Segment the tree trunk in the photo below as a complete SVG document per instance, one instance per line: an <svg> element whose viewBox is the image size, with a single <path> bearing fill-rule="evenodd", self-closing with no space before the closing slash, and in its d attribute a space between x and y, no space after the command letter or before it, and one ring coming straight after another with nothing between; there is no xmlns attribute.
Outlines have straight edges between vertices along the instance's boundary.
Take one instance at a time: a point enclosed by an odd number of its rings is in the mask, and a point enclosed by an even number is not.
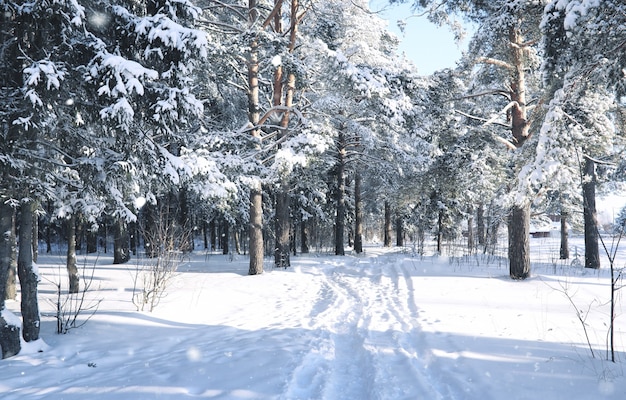
<svg viewBox="0 0 626 400"><path fill-rule="evenodd" d="M530 213L530 204L520 206L514 206L510 213L508 223L508 238L509 240L508 253L510 265L510 278L517 280L527 279L530 275L529 233Z"/></svg>
<svg viewBox="0 0 626 400"><path fill-rule="evenodd" d="M0 237L0 347L2 359L17 355L21 349L20 336L20 327L12 324L2 317L2 313L5 308L5 299L10 298L7 292L9 275L12 265L12 254L15 246L14 223L14 209L9 205L4 202L4 199L0 199L0 231L2 234Z"/></svg>
<svg viewBox="0 0 626 400"><path fill-rule="evenodd" d="M300 224L301 236L300 241L301 239L301 248L300 252L303 254L308 254L309 252L309 235L308 220L303 219Z"/></svg>
<svg viewBox="0 0 626 400"><path fill-rule="evenodd" d="M107 251L108 231L108 222L106 216L103 220L103 230L102 243L103 251L106 255Z"/></svg>
<svg viewBox="0 0 626 400"><path fill-rule="evenodd" d="M259 182L256 187L251 190L250 197L250 213L249 236L249 250L250 256L249 275L263 274L263 268L264 246L263 242L262 199L262 192L261 185Z"/></svg>
<svg viewBox="0 0 626 400"><path fill-rule="evenodd" d="M437 254L440 255L442 254L443 231L443 222L444 212L443 210L439 210L438 214L437 231Z"/></svg>
<svg viewBox="0 0 626 400"><path fill-rule="evenodd" d="M114 223L114 253L113 264L122 264L128 262L130 259L130 244L126 222L121 218L116 218L116 221ZM164 221L160 223L168 223Z"/></svg>
<svg viewBox="0 0 626 400"><path fill-rule="evenodd" d="M355 218L354 241L354 247L355 253L359 254L363 252L363 213L362 208L363 208L361 192L361 185L362 179L361 174L357 172L355 175L354 198L355 204Z"/></svg>
<svg viewBox="0 0 626 400"><path fill-rule="evenodd" d="M217 247L216 244L217 239L216 238L216 229L215 218L214 218L210 221L209 225L210 237L210 249L211 251L215 251Z"/></svg>
<svg viewBox="0 0 626 400"><path fill-rule="evenodd" d="M384 206L384 228L383 236L384 240L383 241L384 247L391 247L392 235L391 211L391 208L388 201L385 201Z"/></svg>
<svg viewBox="0 0 626 400"><path fill-rule="evenodd" d="M207 250L209 249L208 234L208 225L206 221L207 220L204 220L202 226L202 233L203 239L204 249Z"/></svg>
<svg viewBox="0 0 626 400"><path fill-rule="evenodd" d="M48 201L47 204L47 211L46 209L47 214L45 231L46 251L47 254L51 253L52 229L52 223L51 219L52 211L52 205L51 201Z"/></svg>
<svg viewBox="0 0 626 400"><path fill-rule="evenodd" d="M10 221L10 247L8 273L5 286L6 288L6 292L3 298L9 300L15 300L17 296L17 251L16 228L16 212L14 208L8 207L4 212L11 212Z"/></svg>
<svg viewBox="0 0 626 400"><path fill-rule="evenodd" d="M567 224L568 218L568 213L561 210L560 231L560 259L564 260L565 259L569 259L570 255L569 255L568 232L568 228Z"/></svg>
<svg viewBox="0 0 626 400"><path fill-rule="evenodd" d="M35 341L39 339L40 325L40 320L37 295L37 291L38 277L35 271L32 255L32 224L35 205L33 201L23 201L21 207L20 225L19 234L18 273L21 290L21 306L23 335L23 339L27 342Z"/></svg>
<svg viewBox="0 0 626 400"><path fill-rule="evenodd" d="M477 217L476 221L477 227L477 236L478 242L480 246L484 246L485 244L485 232L484 209L484 205L481 203L478 208L477 213Z"/></svg>
<svg viewBox="0 0 626 400"><path fill-rule="evenodd" d="M223 255L227 255L230 253L229 246L230 225L227 219L223 218L222 221L222 228L221 241L222 253Z"/></svg>
<svg viewBox="0 0 626 400"><path fill-rule="evenodd" d="M589 158L585 157L583 176L583 204L584 226L585 252L585 268L600 269L599 242L599 237L596 206L595 191L596 181L595 166L595 162Z"/></svg>
<svg viewBox="0 0 626 400"><path fill-rule="evenodd" d="M235 251L238 255L242 254L241 243L240 238L240 234L239 229L237 229L233 232L233 236L235 247Z"/></svg>
<svg viewBox="0 0 626 400"><path fill-rule="evenodd" d="M519 148L531 137L530 124L527 118L527 106L525 73L527 66L523 36L519 27L516 24L509 29L509 47L512 53L512 64L513 68L510 87L510 98L513 105L511 109L511 129L514 147ZM530 274L530 260L529 256L530 250L529 232L530 210L530 205L520 206L514 206L509 217L509 248L510 276L514 279L526 279Z"/></svg>
<svg viewBox="0 0 626 400"><path fill-rule="evenodd" d="M37 264L38 258L38 252L39 230L39 219L36 212L34 212L33 215L33 227L32 240L33 262Z"/></svg>
<svg viewBox="0 0 626 400"><path fill-rule="evenodd" d="M262 196L262 188L260 182L256 182L250 192L249 228L250 250L249 274L254 275L261 274L263 270L264 244L263 237L263 219ZM251 132L252 136L260 141L260 131L258 127L260 117L259 112L259 87L258 74L259 70L258 53L258 42L256 37L253 37L250 43L250 46L247 63L248 81L248 119L253 128ZM257 0L248 0L248 14L250 27L257 22L258 16Z"/></svg>
<svg viewBox="0 0 626 400"><path fill-rule="evenodd" d="M69 293L79 293L79 276L77 267L76 252L76 217L72 215L67 221L67 228L68 242L66 264L69 280Z"/></svg>
<svg viewBox="0 0 626 400"><path fill-rule="evenodd" d="M396 219L396 243L397 247L403 247L404 245L404 230L403 219L402 217L398 215Z"/></svg>
<svg viewBox="0 0 626 400"><path fill-rule="evenodd" d="M474 226L473 210L471 206L468 211L467 228L468 235L467 238L467 242L468 248L470 253L473 253L475 246L475 242L473 224Z"/></svg>
<svg viewBox="0 0 626 400"><path fill-rule="evenodd" d="M288 190L283 181L283 184L276 195L275 226L276 239L274 257L274 266L278 268L286 268L290 266L290 198Z"/></svg>
<svg viewBox="0 0 626 400"><path fill-rule="evenodd" d="M89 227L89 228L86 233L86 248L87 254L90 254L97 253L98 250L97 245L97 231L93 227Z"/></svg>
<svg viewBox="0 0 626 400"><path fill-rule="evenodd" d="M336 181L337 185L336 200L335 238L335 255L345 255L344 242L345 220L346 207L345 202L345 178L346 158L347 152L345 135L342 126L339 133L337 146L338 148L338 157L336 171Z"/></svg>

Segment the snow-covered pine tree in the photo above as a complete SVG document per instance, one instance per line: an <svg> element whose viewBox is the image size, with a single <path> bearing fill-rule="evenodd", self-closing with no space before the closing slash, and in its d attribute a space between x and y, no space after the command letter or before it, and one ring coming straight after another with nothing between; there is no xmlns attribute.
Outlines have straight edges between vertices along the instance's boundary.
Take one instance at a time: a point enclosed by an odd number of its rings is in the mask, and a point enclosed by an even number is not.
<svg viewBox="0 0 626 400"><path fill-rule="evenodd" d="M201 11L189 1L164 1L135 2L97 3L87 11L88 26L99 39L92 47L93 54L86 75L95 103L95 111L104 123L101 129L101 140L105 145L98 149L104 164L99 182L111 201L109 211L116 220L117 233L125 237L118 237L118 261L123 262L129 258L124 225L136 219L135 201L144 198L153 204L160 199L178 197L178 188L182 187L190 172L181 157L181 149L192 141L192 135L200 132L197 128L204 107L193 92L193 70L206 55L208 45L205 33L193 27Z"/></svg>
<svg viewBox="0 0 626 400"><path fill-rule="evenodd" d="M432 0L417 0L412 2L415 8L427 12L431 20L439 24L454 23L453 17L460 14L479 26L473 38L469 53L474 56L474 60L479 72L490 81L489 87L471 88L478 91L470 93L475 96L481 94L497 96L502 100L502 107L477 117L481 118L489 124L500 122L505 125L507 134L500 136L500 141L517 161L512 164L511 177L515 178L524 162L520 155L525 149L524 145L532 136L531 125L533 121L533 77L539 65L536 50L539 37L539 25L544 5L548 1L494 1L454 0L450 1ZM510 275L512 279L526 279L530 274L529 240L530 198L525 192L508 197L511 201L508 223ZM390 2L402 2L396 0Z"/></svg>
<svg viewBox="0 0 626 400"><path fill-rule="evenodd" d="M626 64L623 20L626 7L620 1L593 2L566 1L550 3L545 9L541 26L543 35L542 46L545 55L542 69L544 84L549 90L549 103L540 134L535 164L525 172L535 184L562 191L561 199L581 198L585 233L585 267L600 268L597 219L595 207L596 171L598 164L603 168L619 160L618 152L623 140L616 125L619 118L616 96L623 92L624 78L620 72ZM571 192L576 189L583 194Z"/></svg>

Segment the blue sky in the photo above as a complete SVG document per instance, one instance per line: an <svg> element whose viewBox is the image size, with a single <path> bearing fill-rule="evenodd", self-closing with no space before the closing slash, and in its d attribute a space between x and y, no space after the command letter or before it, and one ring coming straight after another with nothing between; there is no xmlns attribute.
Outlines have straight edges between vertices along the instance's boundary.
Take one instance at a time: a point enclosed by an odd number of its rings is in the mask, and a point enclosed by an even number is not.
<svg viewBox="0 0 626 400"><path fill-rule="evenodd" d="M408 4L389 6L387 0L370 0L370 8L374 11L383 10L378 14L389 21L389 29L398 35L401 40L400 51L405 53L409 59L413 61L421 75L428 75L436 70L448 67L454 67L457 60L461 57L461 52L467 47L467 40L461 44L462 49L455 43L453 35L447 27L439 27L429 22L425 16L408 18L406 22L405 33L401 33L395 21L413 15Z"/></svg>

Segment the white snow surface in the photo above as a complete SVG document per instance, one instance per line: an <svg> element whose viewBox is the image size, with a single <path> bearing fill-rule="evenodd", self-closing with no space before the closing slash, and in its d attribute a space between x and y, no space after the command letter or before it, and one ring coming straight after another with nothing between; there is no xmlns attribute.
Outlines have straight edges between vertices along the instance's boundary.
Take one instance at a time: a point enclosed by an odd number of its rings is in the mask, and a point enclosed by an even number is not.
<svg viewBox="0 0 626 400"><path fill-rule="evenodd" d="M336 256L320 254L293 256L291 269L271 270L271 259L266 259L266 272L258 276L247 276L247 258L197 252L186 258L168 287L167 295L152 313L137 311L132 303L133 275L138 261L113 266L111 255L90 256L81 260L87 266L97 264L88 300L102 300L97 312L86 324L63 335L54 334L55 281L66 281L63 255L39 255L42 340L28 344L18 356L0 361L2 399L113 399L117 400L205 398L212 399L618 399L626 398L624 321L622 299L618 300L616 327L617 363L605 361L609 295L609 270L588 271L558 260L558 238L532 239L534 275L526 281L511 281L505 258L476 256L454 258L416 255L410 246L403 251L370 246L363 255ZM584 332L565 290L583 316L596 357L592 359ZM7 307L17 314L20 304L11 300ZM618 264L623 268L626 260L620 253ZM573 240L572 245L580 249L581 242Z"/></svg>

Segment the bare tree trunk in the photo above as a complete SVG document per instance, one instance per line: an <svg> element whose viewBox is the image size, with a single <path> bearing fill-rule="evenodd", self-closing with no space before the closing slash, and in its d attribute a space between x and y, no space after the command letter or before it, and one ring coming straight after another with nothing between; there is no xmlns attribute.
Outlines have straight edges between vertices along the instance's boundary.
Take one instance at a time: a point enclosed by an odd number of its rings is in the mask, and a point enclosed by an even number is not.
<svg viewBox="0 0 626 400"><path fill-rule="evenodd" d="M561 209L560 232L560 259L569 259L570 255L569 255L568 232L568 213L562 210Z"/></svg>
<svg viewBox="0 0 626 400"><path fill-rule="evenodd" d="M2 359L18 354L21 349L20 336L20 327L11 324L2 317L2 312L5 308L5 298L9 298L7 293L9 273L11 266L12 251L15 246L15 237L12 228L13 227L14 211L12 207L5 203L4 199L0 198L0 231L2 234L0 237L0 347Z"/></svg>
<svg viewBox="0 0 626 400"><path fill-rule="evenodd" d="M510 263L510 276L512 279L521 280L528 278L530 275L530 263L529 242L530 230L529 226L530 220L530 204L520 206L513 206L509 216L508 226L509 252L508 252Z"/></svg>
<svg viewBox="0 0 626 400"><path fill-rule="evenodd" d="M363 218L361 188L361 183L362 179L361 174L357 172L355 175L354 200L355 202L355 214L354 245L354 249L357 254L363 253Z"/></svg>
<svg viewBox="0 0 626 400"><path fill-rule="evenodd" d="M69 293L79 293L79 276L77 267L76 250L76 217L72 215L67 221L67 228L68 241L66 265L69 279Z"/></svg>
<svg viewBox="0 0 626 400"><path fill-rule="evenodd" d="M21 208L19 239L18 272L21 290L21 307L23 331L23 339L27 342L35 341L39 339L40 325L40 320L37 295L38 276L35 272L32 255L32 224L35 205L34 201L22 201Z"/></svg>
<svg viewBox="0 0 626 400"><path fill-rule="evenodd" d="M583 183L582 187L583 191L583 204L584 226L585 252L585 268L600 269L599 243L598 242L599 238L597 216L595 193L596 180L595 163L592 159L585 157Z"/></svg>

